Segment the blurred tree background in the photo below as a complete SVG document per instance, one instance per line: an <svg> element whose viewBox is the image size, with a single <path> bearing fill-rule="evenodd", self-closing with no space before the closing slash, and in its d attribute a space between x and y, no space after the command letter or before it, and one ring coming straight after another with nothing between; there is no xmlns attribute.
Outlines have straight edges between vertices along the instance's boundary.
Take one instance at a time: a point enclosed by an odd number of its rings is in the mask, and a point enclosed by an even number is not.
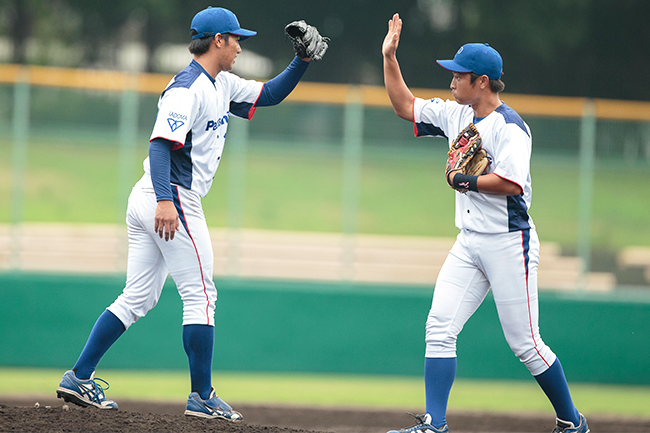
<svg viewBox="0 0 650 433"><path fill-rule="evenodd" d="M271 76L282 70L292 57L291 48L282 31L285 24L296 19L304 19L332 39L330 51L318 68L311 69L305 78L310 81L382 85L381 45L391 16L397 11L405 23L398 55L407 84L412 87L447 88L450 75L435 64L436 59L452 58L459 46L467 42L488 42L503 55L506 91L514 93L650 100L650 87L643 84L650 73L650 28L646 22L650 14L650 0L556 0L536 1L514 0L339 0L320 2L245 0L223 0L211 5L226 7L236 13L242 26L258 31L259 35L245 42L242 47L271 60ZM127 52L138 60L132 69L153 72L176 72L162 70L156 54L189 43L189 25L194 14L211 4L202 0L115 0L110 2L93 0L0 0L0 58L2 62L113 69L125 68L118 60Z"/></svg>

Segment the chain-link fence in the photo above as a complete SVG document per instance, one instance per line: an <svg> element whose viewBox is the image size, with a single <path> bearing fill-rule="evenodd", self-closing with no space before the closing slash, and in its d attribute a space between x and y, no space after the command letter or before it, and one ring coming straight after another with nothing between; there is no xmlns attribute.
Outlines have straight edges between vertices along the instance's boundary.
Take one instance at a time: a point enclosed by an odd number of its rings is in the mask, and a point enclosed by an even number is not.
<svg viewBox="0 0 650 433"><path fill-rule="evenodd" d="M394 116L383 88L301 83L288 100L276 107L258 109L252 122L231 119L224 159L210 194L204 200L204 211L213 232L217 274L246 276L266 268L260 276L421 283L435 282L436 267L457 231L453 225L453 193L446 185L442 174L446 157L446 140L413 137L413 125ZM77 255L92 256L86 237L85 246L63 240L84 233L96 240L108 232L114 241L99 241L97 248L119 252L101 267L101 271L122 271L125 241L122 228L127 195L141 173L155 114L158 95L171 76L147 75L0 65L0 129L0 146L7 157L0 161L0 255L1 269L69 269L52 256L69 250L68 266ZM650 200L650 103L502 94L502 99L521 114L533 131L533 205L530 211L543 243L539 285L551 288L588 288L605 290L650 286L650 227L646 224ZM445 91L414 89L420 97L452 97ZM58 236L47 241L43 236L58 230Z"/></svg>

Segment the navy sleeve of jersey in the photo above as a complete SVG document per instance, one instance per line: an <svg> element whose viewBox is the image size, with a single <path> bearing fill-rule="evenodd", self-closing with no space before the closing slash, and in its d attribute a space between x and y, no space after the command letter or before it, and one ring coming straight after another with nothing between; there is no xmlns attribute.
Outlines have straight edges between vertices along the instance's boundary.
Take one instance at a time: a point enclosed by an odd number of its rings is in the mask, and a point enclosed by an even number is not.
<svg viewBox="0 0 650 433"><path fill-rule="evenodd" d="M265 83L263 87L259 98L255 105L258 106L271 106L279 104L282 101L290 94L299 82L310 63L303 61L296 56L288 67L284 71L274 78Z"/></svg>
<svg viewBox="0 0 650 433"><path fill-rule="evenodd" d="M427 136L442 137L447 138L443 130L440 128L431 124L422 122L420 123L415 123L415 137Z"/></svg>
<svg viewBox="0 0 650 433"><path fill-rule="evenodd" d="M149 153L150 173L157 201L172 200L172 196L170 180L171 150L176 143L170 141L162 138L156 138L150 142Z"/></svg>

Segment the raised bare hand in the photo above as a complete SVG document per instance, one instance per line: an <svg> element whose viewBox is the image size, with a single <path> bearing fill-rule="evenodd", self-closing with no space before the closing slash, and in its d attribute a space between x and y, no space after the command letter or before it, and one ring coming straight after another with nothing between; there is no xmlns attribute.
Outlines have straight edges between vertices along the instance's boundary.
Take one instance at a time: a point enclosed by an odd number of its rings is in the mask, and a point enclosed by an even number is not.
<svg viewBox="0 0 650 433"><path fill-rule="evenodd" d="M382 52L383 56L391 58L394 57L398 46L402 27L402 21L399 17L397 12L388 23L388 32L384 40L382 47Z"/></svg>

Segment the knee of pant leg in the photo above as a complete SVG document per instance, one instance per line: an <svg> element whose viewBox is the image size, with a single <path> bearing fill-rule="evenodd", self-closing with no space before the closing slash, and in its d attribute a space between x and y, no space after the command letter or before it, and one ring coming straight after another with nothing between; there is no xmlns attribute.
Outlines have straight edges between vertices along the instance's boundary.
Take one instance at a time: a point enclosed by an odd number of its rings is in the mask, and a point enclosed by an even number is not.
<svg viewBox="0 0 650 433"><path fill-rule="evenodd" d="M525 364L528 369L533 376L537 376L547 370L556 360L556 356L549 347L544 344L535 347L524 352L518 356L521 362Z"/></svg>
<svg viewBox="0 0 650 433"><path fill-rule="evenodd" d="M438 329L427 327L425 340L426 342L426 357L456 357L456 348L457 336L446 332L443 332Z"/></svg>
<svg viewBox="0 0 650 433"><path fill-rule="evenodd" d="M119 297L114 303L110 305L107 309L112 313L124 324L125 330L127 329L140 318L145 315L140 315L135 311L122 302L121 303Z"/></svg>
<svg viewBox="0 0 650 433"><path fill-rule="evenodd" d="M193 300L185 299L183 301L183 325L199 324L204 325L214 325L214 317L216 304L215 304L214 300L204 297L201 299L191 299Z"/></svg>
<svg viewBox="0 0 650 433"><path fill-rule="evenodd" d="M163 287L162 282L158 285L144 283L141 281L128 281L123 291L108 309L119 318L127 329L131 325L144 316L157 305Z"/></svg>
<svg viewBox="0 0 650 433"><path fill-rule="evenodd" d="M206 282L205 287L188 284L179 286L179 291L183 304L183 325L199 324L204 325L214 325L214 319L217 297L217 292L216 288L212 282Z"/></svg>
<svg viewBox="0 0 650 433"><path fill-rule="evenodd" d="M448 357L456 355L457 332L453 331L452 321L446 320L442 320L437 316L430 313L426 325L425 339L426 343L426 357Z"/></svg>
<svg viewBox="0 0 650 433"><path fill-rule="evenodd" d="M445 343L429 343L427 340L425 355L426 358L447 358L456 357L456 349L455 340L453 344Z"/></svg>

